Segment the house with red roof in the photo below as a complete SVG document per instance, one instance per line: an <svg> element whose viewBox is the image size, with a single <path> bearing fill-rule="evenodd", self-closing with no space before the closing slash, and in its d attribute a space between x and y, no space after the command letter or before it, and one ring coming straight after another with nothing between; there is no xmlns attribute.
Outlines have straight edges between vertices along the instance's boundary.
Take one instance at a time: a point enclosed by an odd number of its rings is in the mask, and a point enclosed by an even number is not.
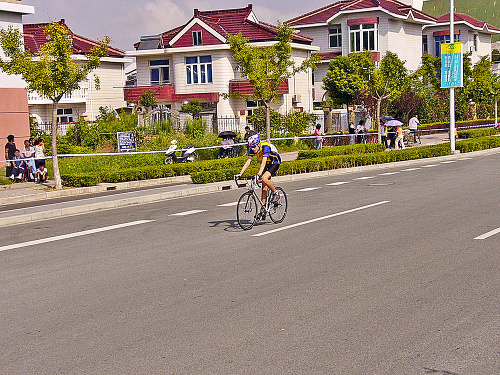
<svg viewBox="0 0 500 375"><path fill-rule="evenodd" d="M138 101L141 94L150 88L154 91L159 104L177 111L186 101L198 99L206 112L218 117L231 117L246 116L256 105L241 98L222 95L237 92L243 95L250 95L254 91L247 78L240 75L227 42L227 37L240 33L253 45L265 47L276 43L277 35L277 28L258 20L250 4L244 8L208 11L200 11L195 8L193 17L185 24L157 35L143 36L135 45L135 50L125 54L136 58L137 70L136 86L126 87L125 96L126 101ZM311 71L298 74L283 83L280 89L279 102L274 107L283 113L296 109L312 111L313 107L312 98ZM292 58L299 63L320 49L312 45L312 39L297 33L292 36Z"/></svg>
<svg viewBox="0 0 500 375"><path fill-rule="evenodd" d="M482 56L491 56L492 46L491 40L493 35L500 34L500 29L494 26L464 14L454 13L454 42L462 42L462 52L471 52L471 59L473 64L477 63ZM450 12L445 15L438 17L434 25L424 25L422 35L423 51L437 57L440 57L440 43L450 43Z"/></svg>
<svg viewBox="0 0 500 375"><path fill-rule="evenodd" d="M108 46L108 56L101 58L101 65L89 74L87 81L81 82L80 88L62 99L58 106L58 123L70 123L75 121L81 116L91 121L95 120L99 112L99 107L118 108L127 106L123 96L123 89L126 79L124 69L126 63L133 61L124 57L124 51ZM25 49L34 54L40 52L41 48L47 41L47 35L45 29L48 23L24 24L24 35ZM40 123L47 123L52 121L52 101L33 92L28 92L29 115ZM82 63L86 61L85 54L89 52L98 42L72 32L63 19L58 22L67 29L72 40L72 57L74 61ZM99 77L99 89L96 88L96 81L95 77Z"/></svg>
<svg viewBox="0 0 500 375"><path fill-rule="evenodd" d="M325 92L322 86L322 79L326 74L330 61L339 55L346 56L351 53L361 52L365 50L371 51L374 61L380 61L387 51L396 52L401 60L406 60L406 67L410 70L416 70L421 62L422 50L422 27L435 24L436 19L409 5L395 0L341 0L287 21L289 25L297 30L303 35L314 39L313 44L319 47L323 63L319 65L314 77L315 101L323 101Z"/></svg>
<svg viewBox="0 0 500 375"><path fill-rule="evenodd" d="M3 145L7 142L6 138L9 134L13 134L17 145L22 145L22 140L30 137L29 118L26 84L21 76L9 75L0 71L0 141ZM16 1L10 0L8 1L0 0L0 28L7 29L10 25L22 32L22 19L23 15L34 14L34 7L22 4L20 0ZM4 57L2 49L0 47L0 55ZM0 156L0 161L4 158Z"/></svg>

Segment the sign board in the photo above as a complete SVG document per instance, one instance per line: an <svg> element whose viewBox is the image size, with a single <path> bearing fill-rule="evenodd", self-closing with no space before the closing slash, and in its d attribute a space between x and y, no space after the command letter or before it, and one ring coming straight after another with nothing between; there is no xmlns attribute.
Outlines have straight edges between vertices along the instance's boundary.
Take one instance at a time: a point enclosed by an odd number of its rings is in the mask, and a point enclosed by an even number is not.
<svg viewBox="0 0 500 375"><path fill-rule="evenodd" d="M441 53L441 88L463 87L463 69L462 46L458 41L457 43L444 43L440 45Z"/></svg>
<svg viewBox="0 0 500 375"><path fill-rule="evenodd" d="M136 149L136 141L135 137L134 132L128 131L124 132L117 132L117 140L118 148L119 152L124 152L135 151Z"/></svg>

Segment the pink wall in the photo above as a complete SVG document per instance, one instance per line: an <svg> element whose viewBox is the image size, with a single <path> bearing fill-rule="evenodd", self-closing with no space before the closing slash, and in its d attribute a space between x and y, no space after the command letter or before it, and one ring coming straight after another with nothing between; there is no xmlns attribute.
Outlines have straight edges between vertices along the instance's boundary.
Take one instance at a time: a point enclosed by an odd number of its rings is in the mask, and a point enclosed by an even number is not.
<svg viewBox="0 0 500 375"><path fill-rule="evenodd" d="M0 157L2 161L4 157L4 148L7 141L7 136L12 133L15 137L15 142L17 147L21 149L23 145L23 140L29 138L30 134L29 123L29 116L27 94L27 90L20 88L0 88L0 142L2 153Z"/></svg>

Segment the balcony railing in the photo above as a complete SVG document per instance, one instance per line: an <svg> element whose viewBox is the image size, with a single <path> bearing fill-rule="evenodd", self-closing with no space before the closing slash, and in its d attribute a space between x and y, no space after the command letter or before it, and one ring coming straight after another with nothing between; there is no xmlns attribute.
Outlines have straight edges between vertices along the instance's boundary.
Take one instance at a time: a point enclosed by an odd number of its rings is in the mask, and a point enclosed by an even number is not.
<svg viewBox="0 0 500 375"><path fill-rule="evenodd" d="M72 93L64 95L60 102L62 103L75 102L86 102L88 98L88 88L83 88L73 91ZM44 96L40 96L37 92L28 92L28 100L29 104L33 104L36 102L52 102L49 98Z"/></svg>

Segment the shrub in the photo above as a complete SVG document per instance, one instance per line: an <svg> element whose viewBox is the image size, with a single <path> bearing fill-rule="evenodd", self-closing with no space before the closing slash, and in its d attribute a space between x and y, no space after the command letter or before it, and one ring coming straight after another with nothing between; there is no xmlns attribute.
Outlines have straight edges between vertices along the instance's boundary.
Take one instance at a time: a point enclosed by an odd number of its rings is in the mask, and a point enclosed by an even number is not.
<svg viewBox="0 0 500 375"><path fill-rule="evenodd" d="M349 145L323 148L319 150L309 150L299 151L298 158L296 159L305 159L338 155L358 154L365 153L370 153L381 152L385 150L385 147L381 144L357 144L355 145Z"/></svg>

